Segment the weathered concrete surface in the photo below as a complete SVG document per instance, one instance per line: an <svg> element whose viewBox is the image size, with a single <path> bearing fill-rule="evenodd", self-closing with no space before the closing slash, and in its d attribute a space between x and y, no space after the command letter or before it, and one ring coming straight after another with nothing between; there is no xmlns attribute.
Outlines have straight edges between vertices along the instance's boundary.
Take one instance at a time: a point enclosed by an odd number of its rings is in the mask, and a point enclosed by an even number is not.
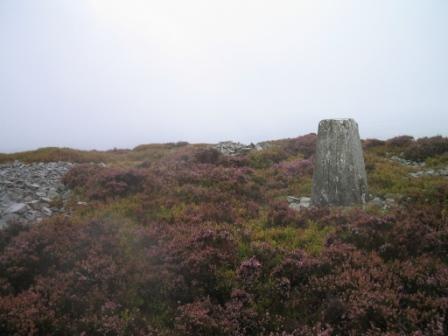
<svg viewBox="0 0 448 336"><path fill-rule="evenodd" d="M313 178L312 201L313 205L339 205L344 206L365 203L368 197L367 180L362 148L357 123L352 119L330 119L326 120L322 120L319 124L315 163L315 169Z"/></svg>

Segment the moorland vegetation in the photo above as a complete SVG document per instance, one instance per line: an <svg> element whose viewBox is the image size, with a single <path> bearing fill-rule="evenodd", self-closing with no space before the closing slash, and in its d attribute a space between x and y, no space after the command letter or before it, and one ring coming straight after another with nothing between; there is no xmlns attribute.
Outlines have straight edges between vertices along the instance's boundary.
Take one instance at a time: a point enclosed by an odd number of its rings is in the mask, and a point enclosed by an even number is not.
<svg viewBox="0 0 448 336"><path fill-rule="evenodd" d="M417 167L390 160L393 155L427 164L425 170L448 166L448 139L443 137L415 139L404 135L385 141L370 139L363 141L370 192L375 196L395 199L395 205L386 209L370 204L355 207L309 208L296 211L288 207L286 195L310 195L316 134L299 137L269 142L269 146L237 156L225 156L211 146L182 143L139 146L131 150L91 151L51 148L15 154L0 154L0 163L17 159L26 162L63 160L79 163L63 179L74 193L65 213L31 225L12 224L0 232L0 334L5 335L379 335L447 335L448 329L448 179L442 176L409 176Z"/></svg>

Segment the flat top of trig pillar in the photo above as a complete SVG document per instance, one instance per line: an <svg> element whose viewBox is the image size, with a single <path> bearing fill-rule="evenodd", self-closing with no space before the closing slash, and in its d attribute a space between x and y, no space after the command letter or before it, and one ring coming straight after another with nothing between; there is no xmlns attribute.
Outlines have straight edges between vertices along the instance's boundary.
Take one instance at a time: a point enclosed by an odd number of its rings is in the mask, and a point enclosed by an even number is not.
<svg viewBox="0 0 448 336"><path fill-rule="evenodd" d="M352 123L356 123L356 121L352 118L336 118L332 119L324 119L319 122L322 123L332 123L336 122L341 123L347 122Z"/></svg>
<svg viewBox="0 0 448 336"><path fill-rule="evenodd" d="M358 127L357 123L354 119L350 118L336 118L334 119L324 119L319 122L319 129L322 128L336 127L337 126L346 128L347 127L353 127L357 128Z"/></svg>
<svg viewBox="0 0 448 336"><path fill-rule="evenodd" d="M330 119L325 119L321 120L321 122L324 121L344 121L355 120L352 118L330 118L332 119L328 118Z"/></svg>

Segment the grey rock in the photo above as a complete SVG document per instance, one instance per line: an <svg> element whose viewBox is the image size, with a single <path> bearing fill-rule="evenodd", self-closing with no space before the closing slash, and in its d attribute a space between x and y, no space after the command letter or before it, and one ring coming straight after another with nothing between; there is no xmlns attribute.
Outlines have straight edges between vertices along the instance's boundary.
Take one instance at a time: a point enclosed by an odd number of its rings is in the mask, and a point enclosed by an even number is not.
<svg viewBox="0 0 448 336"><path fill-rule="evenodd" d="M448 167L444 167L446 168L433 169L421 170L414 172L409 173L409 176L416 178L426 176L442 176L440 177L448 176Z"/></svg>
<svg viewBox="0 0 448 336"><path fill-rule="evenodd" d="M23 200L26 202L29 202L33 200L33 197L29 196L31 195L26 195L28 196L25 196Z"/></svg>
<svg viewBox="0 0 448 336"><path fill-rule="evenodd" d="M42 208L46 207L49 208L50 206L48 203L40 202L40 206L39 207L42 211Z"/></svg>
<svg viewBox="0 0 448 336"><path fill-rule="evenodd" d="M299 203L290 203L289 206L289 208L294 209L292 210L300 211L302 207L301 207Z"/></svg>
<svg viewBox="0 0 448 336"><path fill-rule="evenodd" d="M289 207L294 210L299 211L304 208L309 208L311 205L311 198L307 197L301 197L299 198L291 196L288 196Z"/></svg>
<svg viewBox="0 0 448 336"><path fill-rule="evenodd" d="M336 205L345 206L366 203L368 194L367 179L361 143L357 123L352 119L329 119L327 120L322 120L319 124L315 163L315 170L313 178L312 199L313 204L318 205Z"/></svg>
<svg viewBox="0 0 448 336"><path fill-rule="evenodd" d="M238 142L226 141L225 142L221 142L213 146L216 150L220 151L222 154L232 156L241 155L253 150L263 150L265 146L263 143L254 144L252 143L248 145L242 144Z"/></svg>
<svg viewBox="0 0 448 336"><path fill-rule="evenodd" d="M27 202L27 203L31 208L35 210L40 209L41 205L41 204L39 200L34 200Z"/></svg>
<svg viewBox="0 0 448 336"><path fill-rule="evenodd" d="M301 197L300 200L300 204L301 206L306 208L310 207L312 202L311 199L312 198L306 197Z"/></svg>
<svg viewBox="0 0 448 336"><path fill-rule="evenodd" d="M296 203L300 202L300 198L292 196L287 196L287 199L288 203Z"/></svg>
<svg viewBox="0 0 448 336"><path fill-rule="evenodd" d="M27 212L24 216L28 221L31 221L37 218L38 216L38 212L36 211L31 211Z"/></svg>
<svg viewBox="0 0 448 336"><path fill-rule="evenodd" d="M225 141L227 142L221 142L214 146L214 148L221 152L222 154L232 156L243 154L248 151L249 151L253 148L251 147L240 143L229 141Z"/></svg>
<svg viewBox="0 0 448 336"><path fill-rule="evenodd" d="M395 200L391 198L387 198L385 201L387 205L390 205L395 204Z"/></svg>
<svg viewBox="0 0 448 336"><path fill-rule="evenodd" d="M47 193L48 197L48 198L53 199L58 197L59 195L59 193L55 190L49 190L48 195Z"/></svg>
<svg viewBox="0 0 448 336"><path fill-rule="evenodd" d="M25 182L25 185L30 188L36 190L40 188L40 185L39 185L35 183L33 183Z"/></svg>
<svg viewBox="0 0 448 336"><path fill-rule="evenodd" d="M50 216L52 215L53 211L47 207L42 207L42 211L45 215Z"/></svg>
<svg viewBox="0 0 448 336"><path fill-rule="evenodd" d="M6 213L12 214L13 213L22 213L26 211L27 209L27 205L24 203L13 203L6 209Z"/></svg>
<svg viewBox="0 0 448 336"><path fill-rule="evenodd" d="M382 208L385 204L384 200L378 197L374 197L369 203Z"/></svg>
<svg viewBox="0 0 448 336"><path fill-rule="evenodd" d="M394 156L390 157L390 160L394 161L403 165L410 166L422 166L422 164L421 163L409 160L403 158L398 156ZM423 164L424 166L424 163Z"/></svg>

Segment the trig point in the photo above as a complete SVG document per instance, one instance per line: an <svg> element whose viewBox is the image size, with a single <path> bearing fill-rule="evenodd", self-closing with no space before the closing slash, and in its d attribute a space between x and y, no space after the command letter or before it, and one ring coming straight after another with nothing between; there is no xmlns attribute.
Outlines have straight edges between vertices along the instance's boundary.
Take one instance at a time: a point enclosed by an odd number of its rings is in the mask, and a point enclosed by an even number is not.
<svg viewBox="0 0 448 336"><path fill-rule="evenodd" d="M330 119L319 122L317 145L315 160L315 169L313 178L312 201L313 205L333 205L346 206L356 204L361 204L366 202L368 193L367 188L367 180L362 148L357 124L355 120L351 119Z"/></svg>

